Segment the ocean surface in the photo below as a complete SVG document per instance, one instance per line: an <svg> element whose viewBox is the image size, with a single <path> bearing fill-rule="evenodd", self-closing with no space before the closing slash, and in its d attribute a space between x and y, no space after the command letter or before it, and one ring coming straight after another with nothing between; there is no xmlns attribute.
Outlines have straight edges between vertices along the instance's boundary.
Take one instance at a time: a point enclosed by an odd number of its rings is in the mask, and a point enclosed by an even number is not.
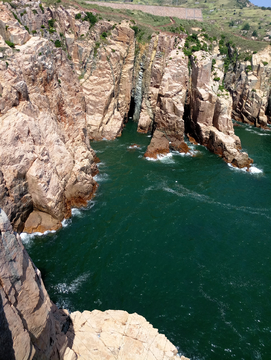
<svg viewBox="0 0 271 360"><path fill-rule="evenodd" d="M100 173L95 177L100 186L95 196L85 209L73 209L73 217L64 222L64 226L60 231L41 236L24 236L23 241L36 266L40 269L47 289L52 300L59 306L70 310L119 309L139 313L178 347L180 353L194 360L271 359L271 132L244 125L235 128L236 133L241 139L243 147L255 161L251 173L232 168L216 155L212 154L202 146L193 146L194 156L185 156L175 153L156 161L147 160L143 156L151 137L136 132L136 123L127 123L121 137L113 141L92 142L91 144L101 161L99 167Z"/></svg>

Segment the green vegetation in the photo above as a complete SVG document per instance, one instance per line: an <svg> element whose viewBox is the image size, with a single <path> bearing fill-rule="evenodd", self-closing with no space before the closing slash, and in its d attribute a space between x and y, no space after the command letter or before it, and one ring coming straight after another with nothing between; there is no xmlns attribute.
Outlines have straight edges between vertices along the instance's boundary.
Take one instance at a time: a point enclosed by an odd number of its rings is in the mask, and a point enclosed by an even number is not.
<svg viewBox="0 0 271 360"><path fill-rule="evenodd" d="M190 35L194 33L200 36L201 50L205 50L210 51L216 44L216 38L224 40L224 44L219 44L222 54L227 57L228 49L227 43L232 41L243 60L243 54L249 49L251 53L260 51L268 45L268 42L263 40L267 32L271 30L271 11L268 9L262 10L260 7L250 6L248 1L244 0L212 0L212 2L204 0L199 0L195 2L191 0L176 0L174 6L181 6L191 8L202 8L204 22L193 20L184 20L177 18L173 18L174 22L168 17L156 16L131 9L116 9L103 7L95 4L88 4L83 1L78 1L84 8L95 9L99 11L98 20L101 15L105 18L116 23L120 23L128 18L130 22L136 34L137 41L143 44L150 41L151 36L154 32L165 31L176 34L180 34L186 33ZM174 4L168 0L133 0L133 3L153 4L171 6ZM196 49L199 43L195 42L190 44ZM186 52L194 53L187 47ZM225 62L233 63L232 59ZM252 39L252 36L256 37L257 40ZM87 16L82 20L88 20ZM202 29L197 32L197 28ZM261 23L259 24L259 19L261 19ZM110 12L110 20L108 15ZM261 29L257 29L260 25ZM222 39L221 35L225 36ZM206 44L201 40L203 39ZM257 35L255 36L255 30Z"/></svg>
<svg viewBox="0 0 271 360"><path fill-rule="evenodd" d="M258 37L258 34L256 30L255 29L252 33L253 38L254 37Z"/></svg>
<svg viewBox="0 0 271 360"><path fill-rule="evenodd" d="M60 41L60 40L57 39L54 43L55 45L55 47L60 48L62 45Z"/></svg>
<svg viewBox="0 0 271 360"><path fill-rule="evenodd" d="M81 20L81 13L79 13L75 15L75 19L79 20L80 18Z"/></svg>
<svg viewBox="0 0 271 360"><path fill-rule="evenodd" d="M54 24L56 20L54 19L50 19L49 21L48 19L48 24L50 28L53 28L54 26Z"/></svg>
<svg viewBox="0 0 271 360"><path fill-rule="evenodd" d="M248 30L246 31L250 30L250 25L248 23L244 24L244 26L242 28L242 30Z"/></svg>
<svg viewBox="0 0 271 360"><path fill-rule="evenodd" d="M9 47L14 48L15 48L15 44L12 42L8 40L5 41L5 42Z"/></svg>
<svg viewBox="0 0 271 360"><path fill-rule="evenodd" d="M252 66L250 65L249 64L246 68L247 73L248 71L252 71Z"/></svg>
<svg viewBox="0 0 271 360"><path fill-rule="evenodd" d="M93 13L92 15L92 12L86 12L86 16L83 19L83 21L88 21L90 23L90 27L96 24L97 20L98 22L97 15L96 17Z"/></svg>
<svg viewBox="0 0 271 360"><path fill-rule="evenodd" d="M30 31L28 27L26 26L23 27L30 33Z"/></svg>
<svg viewBox="0 0 271 360"><path fill-rule="evenodd" d="M213 73L214 70L214 65L216 64L216 60L214 59L212 59L212 68L211 69Z"/></svg>
<svg viewBox="0 0 271 360"><path fill-rule="evenodd" d="M37 34L37 32L38 31L34 30L32 32L33 35Z"/></svg>
<svg viewBox="0 0 271 360"><path fill-rule="evenodd" d="M43 4L39 4L40 10L41 8L42 13L44 13L44 9L42 5Z"/></svg>
<svg viewBox="0 0 271 360"><path fill-rule="evenodd" d="M94 48L94 57L96 57L98 50L98 49L100 46L100 42L96 42Z"/></svg>
<svg viewBox="0 0 271 360"><path fill-rule="evenodd" d="M21 24L21 21L20 20L14 12L12 12L13 15L16 20Z"/></svg>

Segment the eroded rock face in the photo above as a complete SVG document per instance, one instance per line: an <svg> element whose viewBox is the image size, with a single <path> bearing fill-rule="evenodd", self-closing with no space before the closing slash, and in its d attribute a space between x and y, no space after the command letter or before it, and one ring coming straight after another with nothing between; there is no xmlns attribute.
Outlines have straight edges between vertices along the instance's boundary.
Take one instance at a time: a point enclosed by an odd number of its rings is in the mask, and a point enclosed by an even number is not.
<svg viewBox="0 0 271 360"><path fill-rule="evenodd" d="M240 139L234 134L233 125L231 118L232 98L227 91L219 89L219 80L223 78L224 74L221 70L217 69L216 80L212 74L212 56L206 52L200 51L195 53L192 63L191 90L190 106L191 110L188 129L189 135L194 137L199 142L204 145L213 152L221 156L226 161L237 167L249 167L252 162L247 153L240 151L241 147Z"/></svg>
<svg viewBox="0 0 271 360"><path fill-rule="evenodd" d="M85 99L77 78L63 50L55 48L51 41L39 37L33 37L19 48L20 52L13 50L8 58L8 68L5 62L0 63L0 79L2 95L0 102L0 135L1 139L0 148L0 176L2 192L0 198L0 205L7 213L14 227L19 231L23 230L25 221L33 209L46 213L59 222L70 215L71 207L85 205L87 200L91 198L96 186L93 176L97 171L94 151L90 148L88 139L85 106Z"/></svg>
<svg viewBox="0 0 271 360"><path fill-rule="evenodd" d="M51 302L43 283L39 270L35 267L24 248L21 242L20 236L14 232L6 214L0 208L0 308L1 330L0 334L1 354L1 359L14 359L18 360L29 359L62 359L63 355L68 343L67 337L61 330L63 325L68 317L67 313L57 309L55 305Z"/></svg>
<svg viewBox="0 0 271 360"><path fill-rule="evenodd" d="M268 121L270 122L271 114L269 103L270 96L271 70L271 65L270 46L269 46L258 54L253 54L251 62L238 63L235 69L228 72L225 77L225 85L232 95L233 101L233 110L232 114L234 119L254 126L266 128Z"/></svg>
<svg viewBox="0 0 271 360"><path fill-rule="evenodd" d="M188 59L184 55L181 49L184 41L174 36L164 35L160 35L152 38L149 51L152 60L148 65L147 73L145 77L144 96L142 110L138 124L138 132L146 132L153 128L155 129L151 143L147 150L145 157L155 157L166 153L168 148L183 152L187 152L188 148L184 141L184 105L186 100L187 88L189 79L188 68ZM165 51L162 56L162 46L165 46Z"/></svg>

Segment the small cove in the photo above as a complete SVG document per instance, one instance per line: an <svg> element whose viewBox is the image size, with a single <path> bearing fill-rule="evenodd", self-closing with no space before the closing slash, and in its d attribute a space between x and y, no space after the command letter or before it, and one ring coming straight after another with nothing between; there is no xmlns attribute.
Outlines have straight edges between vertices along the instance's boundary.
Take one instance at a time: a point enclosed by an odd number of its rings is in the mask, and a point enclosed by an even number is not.
<svg viewBox="0 0 271 360"><path fill-rule="evenodd" d="M244 148L255 161L255 173L251 174L231 168L218 157L201 146L195 146L196 157L175 154L158 161L148 161L142 157L151 138L146 135L138 134L134 123L128 123L121 137L113 141L104 141L91 143L101 161L97 178L99 185L97 193L86 209L74 210L72 219L66 221L66 226L56 233L27 240L25 245L36 266L41 270L46 287L52 300L60 306L71 310L120 309L141 314L179 348L181 353L192 359L268 359L271 352L270 334L271 330L270 234L271 230L271 132L253 128L245 125L235 128ZM140 147L132 149L128 148L135 143Z"/></svg>

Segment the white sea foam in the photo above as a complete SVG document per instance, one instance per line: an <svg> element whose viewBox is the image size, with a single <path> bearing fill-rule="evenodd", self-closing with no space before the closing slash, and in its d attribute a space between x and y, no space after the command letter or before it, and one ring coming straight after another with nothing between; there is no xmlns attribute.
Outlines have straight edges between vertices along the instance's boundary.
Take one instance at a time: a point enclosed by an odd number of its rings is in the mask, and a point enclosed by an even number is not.
<svg viewBox="0 0 271 360"><path fill-rule="evenodd" d="M262 174L263 172L264 171L258 168L254 165L252 166L248 169L247 167L243 168L239 168L234 166L233 165L228 163L228 167L229 166L231 170L238 171L247 172L245 173L254 174Z"/></svg>
<svg viewBox="0 0 271 360"><path fill-rule="evenodd" d="M72 208L71 211L72 216L76 216L81 217L82 215L82 213L80 209L76 208Z"/></svg>
<svg viewBox="0 0 271 360"><path fill-rule="evenodd" d="M98 165L97 166L98 168L105 165L105 163L104 162L100 162L96 164Z"/></svg>
<svg viewBox="0 0 271 360"><path fill-rule="evenodd" d="M135 145L131 145L127 148L130 149L140 149L142 148L138 145L134 144Z"/></svg>
<svg viewBox="0 0 271 360"><path fill-rule="evenodd" d="M94 180L98 182L98 183L100 182L104 182L108 180L109 178L108 174L104 173L102 174L100 173L94 176Z"/></svg>
<svg viewBox="0 0 271 360"><path fill-rule="evenodd" d="M259 174L264 172L260 169L253 165L253 166L250 167L249 172L252 174Z"/></svg>
<svg viewBox="0 0 271 360"><path fill-rule="evenodd" d="M39 232L31 233L33 234L24 233L24 232L20 234L21 239L24 245L30 244L33 239L34 238L38 236L43 236L47 235L51 233L55 233L57 231L55 230L48 230L43 233Z"/></svg>
<svg viewBox="0 0 271 360"><path fill-rule="evenodd" d="M256 131L256 128L251 127L247 128L246 126L245 130L248 132L250 132L257 135L262 136L269 136L271 135L271 131L269 130L257 129Z"/></svg>
<svg viewBox="0 0 271 360"><path fill-rule="evenodd" d="M156 159L148 157L146 157L147 160L152 161L159 161L168 162L168 159L169 161L172 157L173 156L172 153L170 153L166 154L165 155L163 154L157 155L157 158ZM170 163L174 163L173 159L172 161L171 159Z"/></svg>
<svg viewBox="0 0 271 360"><path fill-rule="evenodd" d="M61 223L63 228L67 227L68 226L72 223L72 219L70 218L68 219L64 219Z"/></svg>
<svg viewBox="0 0 271 360"><path fill-rule="evenodd" d="M66 294L71 293L76 293L81 285L86 281L90 274L89 273L85 273L79 276L69 284L65 283L67 282L59 283L53 287L58 293Z"/></svg>
<svg viewBox="0 0 271 360"><path fill-rule="evenodd" d="M177 151L175 151L171 152L175 155L184 157L187 156L194 156L198 154L199 153L200 153L199 151L192 149L190 149L189 152L186 153Z"/></svg>

